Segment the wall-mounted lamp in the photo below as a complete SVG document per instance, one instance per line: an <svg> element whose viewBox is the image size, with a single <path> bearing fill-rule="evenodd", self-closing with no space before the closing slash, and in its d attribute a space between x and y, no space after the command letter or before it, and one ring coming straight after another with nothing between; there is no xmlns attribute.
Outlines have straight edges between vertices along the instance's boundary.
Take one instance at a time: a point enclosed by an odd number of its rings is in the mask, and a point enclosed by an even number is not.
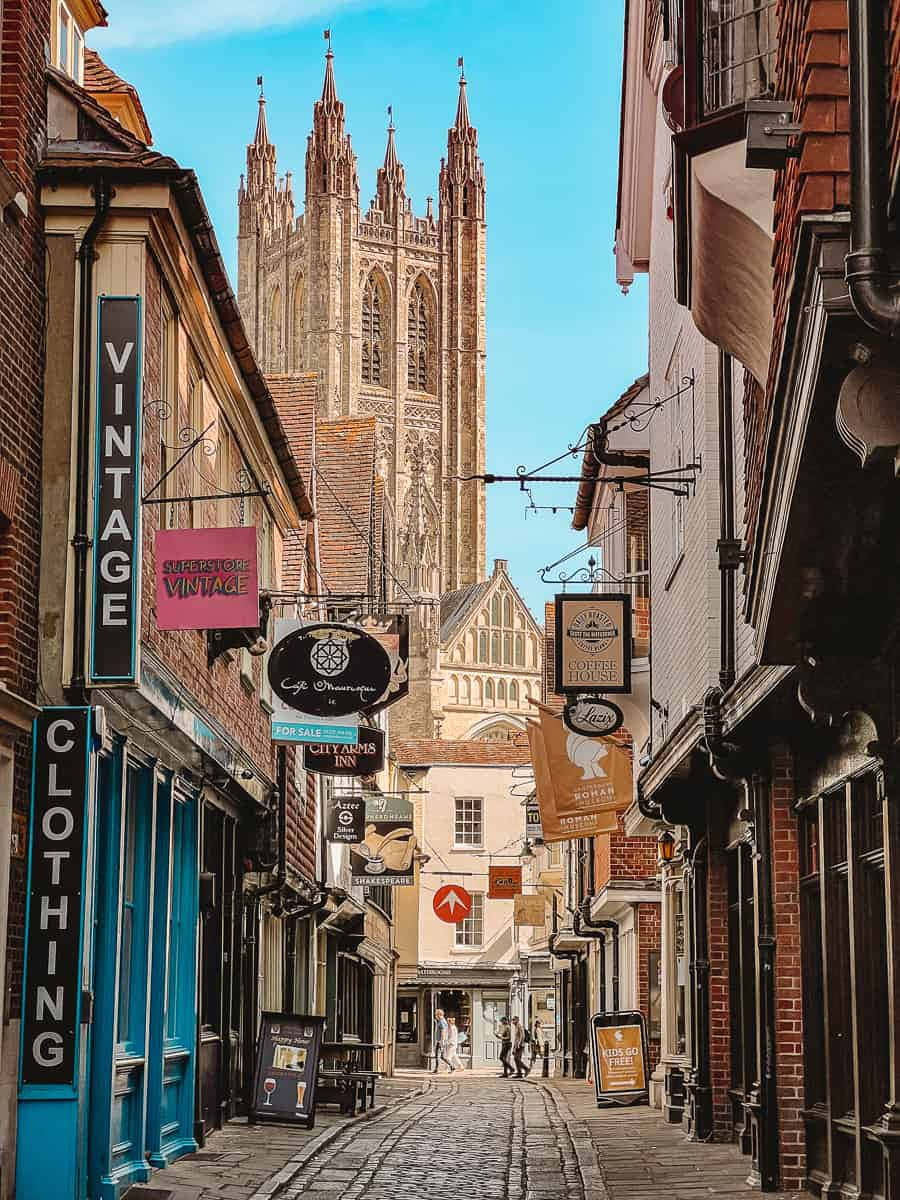
<svg viewBox="0 0 900 1200"><path fill-rule="evenodd" d="M519 855L520 860L525 861L534 859L535 857L530 840L526 839Z"/></svg>
<svg viewBox="0 0 900 1200"><path fill-rule="evenodd" d="M658 842L658 852L660 861L664 863L670 863L673 859L675 855L676 843L676 839L673 833L669 830L665 830L659 835Z"/></svg>

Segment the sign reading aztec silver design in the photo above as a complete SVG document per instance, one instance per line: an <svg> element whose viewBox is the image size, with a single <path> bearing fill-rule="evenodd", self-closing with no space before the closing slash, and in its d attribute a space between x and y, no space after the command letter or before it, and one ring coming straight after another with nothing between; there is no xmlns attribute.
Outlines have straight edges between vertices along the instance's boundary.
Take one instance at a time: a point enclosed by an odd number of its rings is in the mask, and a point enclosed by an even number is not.
<svg viewBox="0 0 900 1200"><path fill-rule="evenodd" d="M270 653L268 675L274 693L288 707L316 716L335 717L366 710L379 701L389 689L392 672L391 658L377 639L350 625L323 623L301 627L278 642Z"/></svg>
<svg viewBox="0 0 900 1200"><path fill-rule="evenodd" d="M94 488L93 607L90 671L93 680L112 682L133 682L136 667L137 583L139 556L140 370L140 301L138 297L99 297L98 340L97 418Z"/></svg>
<svg viewBox="0 0 900 1200"><path fill-rule="evenodd" d="M45 708L34 722L33 774L29 887L27 909L22 1024L21 1084L75 1085L77 1075L77 1035L80 1025L83 881L91 722L91 710L80 708Z"/></svg>
<svg viewBox="0 0 900 1200"><path fill-rule="evenodd" d="M563 594L555 596L556 691L562 693L628 693L631 689L631 597L626 594Z"/></svg>
<svg viewBox="0 0 900 1200"><path fill-rule="evenodd" d="M563 722L570 731L590 737L599 737L608 735L618 730L623 725L624 717L621 709L611 702L593 697L580 697L564 705Z"/></svg>

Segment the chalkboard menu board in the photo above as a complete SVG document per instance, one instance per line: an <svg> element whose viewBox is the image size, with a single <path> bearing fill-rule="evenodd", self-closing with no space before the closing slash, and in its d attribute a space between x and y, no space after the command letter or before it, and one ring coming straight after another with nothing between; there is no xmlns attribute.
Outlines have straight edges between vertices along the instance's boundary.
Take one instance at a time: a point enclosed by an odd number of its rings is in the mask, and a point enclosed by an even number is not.
<svg viewBox="0 0 900 1200"><path fill-rule="evenodd" d="M315 1119L316 1087L318 1068L325 1023L325 1016L306 1016L288 1013L262 1012L257 1046L253 1096L249 1122L266 1121L303 1124L313 1129Z"/></svg>
<svg viewBox="0 0 900 1200"><path fill-rule="evenodd" d="M643 1015L639 1012L618 1012L606 1014L594 1014L591 1023L591 1039L597 1107L615 1104L647 1103L649 1099L647 1067L647 1042Z"/></svg>

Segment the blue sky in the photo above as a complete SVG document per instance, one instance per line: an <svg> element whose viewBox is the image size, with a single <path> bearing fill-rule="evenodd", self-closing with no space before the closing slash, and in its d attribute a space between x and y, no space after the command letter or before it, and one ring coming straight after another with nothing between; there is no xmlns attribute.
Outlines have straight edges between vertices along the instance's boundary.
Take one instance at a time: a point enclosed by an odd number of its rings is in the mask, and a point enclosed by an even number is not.
<svg viewBox="0 0 900 1200"><path fill-rule="evenodd" d="M519 463L533 467L566 450L647 365L646 286L641 278L624 298L615 284L613 254L617 178L623 0L431 0L386 0L382 3L283 0L107 0L110 28L88 38L114 69L138 86L158 148L197 172L233 281L235 274L236 190L256 116L256 75L264 74L270 134L277 145L279 171L294 170L295 194L302 189L305 143L324 68L322 28L332 28L337 85L359 162L362 207L367 207L384 152L387 104L393 104L397 141L415 211L423 214L426 195L437 195L437 172L457 103L457 55L464 55L472 121L477 125L487 181L488 269L487 470L511 475ZM488 562L502 556L539 621L555 589L539 581L538 570L582 543L565 512L525 513L525 499L514 483L488 487ZM535 503L573 504L575 484L534 487ZM576 474L581 455L557 465L555 473Z"/></svg>

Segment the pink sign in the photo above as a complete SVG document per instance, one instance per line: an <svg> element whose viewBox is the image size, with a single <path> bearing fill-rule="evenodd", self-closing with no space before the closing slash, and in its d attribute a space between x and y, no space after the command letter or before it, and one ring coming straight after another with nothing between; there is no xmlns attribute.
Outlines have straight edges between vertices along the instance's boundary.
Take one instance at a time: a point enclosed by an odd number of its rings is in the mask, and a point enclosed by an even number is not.
<svg viewBox="0 0 900 1200"><path fill-rule="evenodd" d="M155 531L157 626L164 630L187 629L207 630L231 628L256 628L259 624L259 607L256 529L252 527Z"/></svg>

